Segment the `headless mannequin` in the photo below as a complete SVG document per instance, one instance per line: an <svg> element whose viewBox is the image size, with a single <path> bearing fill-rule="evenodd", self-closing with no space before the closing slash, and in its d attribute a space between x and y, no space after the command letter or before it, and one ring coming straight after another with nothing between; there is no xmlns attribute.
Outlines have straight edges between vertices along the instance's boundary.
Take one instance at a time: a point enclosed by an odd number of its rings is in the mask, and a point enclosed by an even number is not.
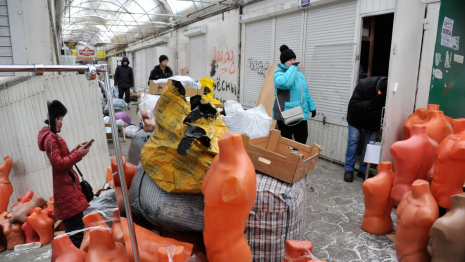
<svg viewBox="0 0 465 262"><path fill-rule="evenodd" d="M361 228L371 234L380 235L387 234L393 230L393 222L391 216L391 212L394 204L394 200L390 196L391 191L395 175L392 169L392 164L389 162L381 162L378 166L378 173L375 177L368 179L363 183L362 188L365 198L364 200L365 204L365 211L362 223Z"/></svg>
<svg viewBox="0 0 465 262"><path fill-rule="evenodd" d="M411 128L413 125L422 124L426 123L428 120L428 110L423 108L420 108L415 111L415 113L409 116L408 120L404 123L403 128L404 140L406 140L410 138L410 132Z"/></svg>
<svg viewBox="0 0 465 262"><path fill-rule="evenodd" d="M34 194L34 192L30 190L25 194L27 195L23 196L19 196L17 199L18 202L21 202L19 203L14 203L12 207L14 207L27 202L31 200Z"/></svg>
<svg viewBox="0 0 465 262"><path fill-rule="evenodd" d="M39 236L41 245L45 245L49 243L53 240L53 227L54 221L48 216L47 212L38 207L37 206L34 210L33 214L32 214L27 218L27 222L34 230Z"/></svg>
<svg viewBox="0 0 465 262"><path fill-rule="evenodd" d="M67 234L64 234L57 237L53 240L51 245L52 251L52 255L51 262L85 262L86 257L86 253L76 247L71 241Z"/></svg>
<svg viewBox="0 0 465 262"><path fill-rule="evenodd" d="M439 206L443 208L450 209L451 196L462 193L463 191L463 185L465 181L465 119L454 119L454 129L452 134L445 139L437 149L436 154L437 159L435 165L433 180L431 184L431 191Z"/></svg>
<svg viewBox="0 0 465 262"><path fill-rule="evenodd" d="M82 218L85 225L85 228L95 227L99 227L110 228L107 224L102 217L99 212L92 212ZM85 252L88 252L89 247L90 243L90 236L89 231L85 231L84 238L83 236L83 240L81 243L80 249Z"/></svg>
<svg viewBox="0 0 465 262"><path fill-rule="evenodd" d="M106 228L98 228L89 230L90 239L90 243L85 262L128 262L128 256L127 258L126 248L120 243L114 241L111 234L111 230Z"/></svg>
<svg viewBox="0 0 465 262"><path fill-rule="evenodd" d="M312 262L315 260L312 260L308 254L308 251L312 252L312 250L313 246L311 241L286 240L285 245L285 254L286 256L283 262L289 262L287 258L290 258L292 262ZM327 262L325 261L320 261L323 262Z"/></svg>
<svg viewBox="0 0 465 262"><path fill-rule="evenodd" d="M113 178L113 182L118 205L118 208L122 214L125 214L125 208L123 198L119 176L116 158L116 156L114 156L111 160L111 168L114 175ZM133 177L134 178L137 168L137 166L127 162L124 156L121 156L123 165L123 168L127 187L128 191L131 185Z"/></svg>
<svg viewBox="0 0 465 262"><path fill-rule="evenodd" d="M451 210L446 214L435 222L432 227L430 233L432 240L432 262L461 262L465 261L465 220L463 219L465 216L465 192L451 197Z"/></svg>
<svg viewBox="0 0 465 262"><path fill-rule="evenodd" d="M13 192L13 187L9 179L9 175L11 170L13 166L13 163L9 156L5 156L7 157L4 157L5 163L1 165L0 166L0 213L7 211L8 205L10 198L10 197Z"/></svg>
<svg viewBox="0 0 465 262"><path fill-rule="evenodd" d="M411 185L413 190L404 195L397 209L396 214L398 218L397 225L395 245L397 258L399 262L429 262L431 258L427 250L427 246L430 238L429 232L434 222L439 216L437 204L432 195L427 181L423 180L417 180Z"/></svg>
<svg viewBox="0 0 465 262"><path fill-rule="evenodd" d="M21 224L17 223L11 224L6 221L3 221L0 225L2 227L4 236L6 237L7 243L7 249L9 250L13 250L16 245L19 245L27 243L26 242L24 233L21 228Z"/></svg>
<svg viewBox="0 0 465 262"><path fill-rule="evenodd" d="M214 159L211 164L210 168L206 174L202 186L202 191L205 197L204 222L205 220L204 241L207 252L207 261L214 262L232 261L251 262L252 260L251 250L244 235L246 223L254 202L256 193L256 175L254 167L243 146L241 134L230 132L222 136L218 142L220 152Z"/></svg>
<svg viewBox="0 0 465 262"><path fill-rule="evenodd" d="M429 111L428 114L428 122L426 123L428 136L434 140L439 144L449 135L450 135L452 131L452 127L451 126L446 120L442 111Z"/></svg>
<svg viewBox="0 0 465 262"><path fill-rule="evenodd" d="M40 242L40 238L36 231L31 227L27 221L21 226L21 229L24 231L26 239L26 243L29 243Z"/></svg>
<svg viewBox="0 0 465 262"><path fill-rule="evenodd" d="M10 220L10 223L20 222L23 223L25 222L28 215L28 212L36 207L41 207L47 204L47 202L39 195L40 194L34 193L31 200L27 202L21 204L12 208L12 216Z"/></svg>
<svg viewBox="0 0 465 262"><path fill-rule="evenodd" d="M176 246L177 248L182 247L182 253L177 255L182 262L186 261L192 254L193 248L193 244L178 241L174 239L162 237L154 233L149 230L134 224L138 244L138 248L141 262L155 262L168 261L167 256L165 256L167 260L159 260L160 258L158 251L166 246ZM121 243L126 243L126 250L129 255L129 261L134 262L133 251L129 233L127 219L125 218L119 218L119 213L116 209L113 214L115 220L114 221L112 227L113 237L114 241ZM162 254L161 257L165 257Z"/></svg>
<svg viewBox="0 0 465 262"><path fill-rule="evenodd" d="M397 142L392 145L390 151L394 160L395 174L395 178L390 196L396 201L400 201L402 197L406 192L411 191L411 186L414 181L418 179L426 179L427 174L433 163L435 151L439 145L435 141L428 137L427 132L427 127L424 125L416 125L411 127L411 137L407 140Z"/></svg>

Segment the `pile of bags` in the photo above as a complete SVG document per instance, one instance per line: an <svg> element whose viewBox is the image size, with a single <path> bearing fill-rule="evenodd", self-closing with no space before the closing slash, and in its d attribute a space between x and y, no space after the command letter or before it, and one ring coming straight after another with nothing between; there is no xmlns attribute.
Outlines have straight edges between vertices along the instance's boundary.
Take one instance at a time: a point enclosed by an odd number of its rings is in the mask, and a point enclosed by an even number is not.
<svg viewBox="0 0 465 262"><path fill-rule="evenodd" d="M247 134L251 138L255 138L259 137L268 136L271 125L273 121L271 117L269 117L264 106L260 104L259 106L251 109L245 110L243 109L241 104L236 101L227 100L224 105L226 115L223 119L228 128L232 132L237 132L241 134Z"/></svg>
<svg viewBox="0 0 465 262"><path fill-rule="evenodd" d="M216 108L211 103L205 103L200 96L191 97L190 103L186 102L185 95L185 90L181 82L173 81L162 94L158 101L158 106L155 113L156 128L149 140L142 149L141 156L141 162L146 172L153 181L166 192L189 193L200 193L203 180L213 158L219 152L218 143L219 138L228 131Z"/></svg>

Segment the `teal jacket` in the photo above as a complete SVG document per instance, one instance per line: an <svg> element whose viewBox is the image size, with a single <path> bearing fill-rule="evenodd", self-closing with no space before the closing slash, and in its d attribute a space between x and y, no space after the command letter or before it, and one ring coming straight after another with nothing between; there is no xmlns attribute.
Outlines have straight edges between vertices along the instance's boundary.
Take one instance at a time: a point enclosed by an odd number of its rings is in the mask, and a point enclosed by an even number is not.
<svg viewBox="0 0 465 262"><path fill-rule="evenodd" d="M274 74L275 98L273 106L273 119L282 120L280 111L276 102L276 96L277 94L280 102L281 110L284 111L299 106L302 92L301 89L303 86L303 91L302 108L304 116L303 121L308 120L309 116L309 112L316 110L315 104L308 90L308 86L305 78L302 72L299 71L297 66L291 65L288 69L284 64L280 63L276 68ZM300 82L298 77L300 77Z"/></svg>

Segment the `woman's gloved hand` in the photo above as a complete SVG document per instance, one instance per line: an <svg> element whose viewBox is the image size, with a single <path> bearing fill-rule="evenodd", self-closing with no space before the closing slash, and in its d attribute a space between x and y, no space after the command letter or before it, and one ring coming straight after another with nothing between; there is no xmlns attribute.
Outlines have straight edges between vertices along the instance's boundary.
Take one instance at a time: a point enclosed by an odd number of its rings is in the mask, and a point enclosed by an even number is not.
<svg viewBox="0 0 465 262"><path fill-rule="evenodd" d="M311 111L312 115L311 114L311 118L314 118L316 115L316 110Z"/></svg>
<svg viewBox="0 0 465 262"><path fill-rule="evenodd" d="M296 62L291 65L297 66L301 63L300 62Z"/></svg>

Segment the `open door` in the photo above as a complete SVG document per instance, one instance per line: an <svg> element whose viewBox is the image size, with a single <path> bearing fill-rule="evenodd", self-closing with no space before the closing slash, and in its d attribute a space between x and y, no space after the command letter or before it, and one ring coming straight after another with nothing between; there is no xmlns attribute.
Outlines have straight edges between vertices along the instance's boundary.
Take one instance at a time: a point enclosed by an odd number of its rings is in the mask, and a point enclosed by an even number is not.
<svg viewBox="0 0 465 262"><path fill-rule="evenodd" d="M395 12L393 33L388 80L388 90L386 102L386 108L384 117L382 142L381 161L392 161L390 150L391 145L396 142L403 139L403 135L402 128L409 115L413 113L414 107L421 52L423 32L423 26L425 15L426 4L420 0L410 0L408 1L397 1Z"/></svg>

